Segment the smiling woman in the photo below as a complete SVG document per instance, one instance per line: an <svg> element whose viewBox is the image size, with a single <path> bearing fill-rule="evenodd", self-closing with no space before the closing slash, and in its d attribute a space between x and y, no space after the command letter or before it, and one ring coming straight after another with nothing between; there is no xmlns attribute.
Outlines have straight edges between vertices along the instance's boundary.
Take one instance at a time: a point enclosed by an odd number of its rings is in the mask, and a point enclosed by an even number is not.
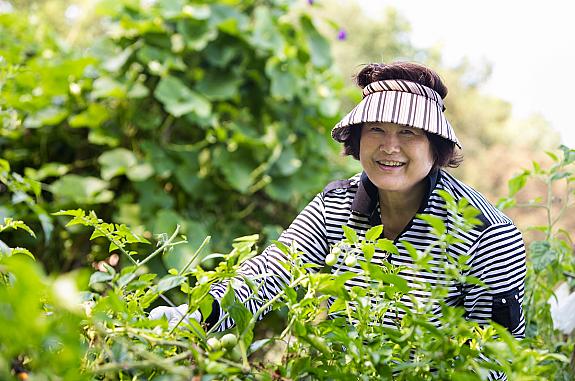
<svg viewBox="0 0 575 381"><path fill-rule="evenodd" d="M446 288L445 305L464 307L466 319L484 324L492 320L506 327L515 337L524 337L525 321L521 305L524 293L525 249L521 235L511 220L488 202L481 194L454 178L441 168L458 165L461 160L455 149L461 146L451 126L445 117L443 99L448 91L436 73L418 63L369 64L358 75L358 85L363 88L364 99L333 128L332 135L335 140L344 143L344 152L360 161L363 171L349 179L331 182L308 205L277 240L287 246L295 245L301 253L301 259L310 269L320 268L327 262L333 272L347 271L358 272L365 259L362 252L345 253L341 256L333 254L345 238L345 230L350 227L361 241L373 226L383 225L383 236L393 241L398 251L393 253L377 248L370 259L372 263L389 263L396 268L413 290L400 301L406 306L413 306L413 299L425 304L431 302L428 295L419 293L417 282L423 282L431 288ZM282 264L290 261L277 245L271 245L261 254L243 262L239 275L230 283L236 296L254 313L277 295L289 282L290 274ZM478 224L465 230L459 228L464 217L449 210L447 199L459 204L467 202L477 210ZM225 315L219 303L226 293L228 282L213 285L210 292L215 299L213 312L205 320L208 325L218 322ZM470 266L464 275L480 280L472 284L460 283L460 278L453 279L442 265L448 256L456 263L465 263ZM442 250L439 238L428 222L430 218L439 219L456 241ZM418 267L412 254L413 249L431 254L430 264L435 269L433 275ZM389 310L376 324L393 328L406 312ZM368 288L369 284L360 276L347 280L345 287L349 290L355 286ZM236 324L230 317L224 317L218 329L223 330ZM431 322L437 325L445 310L438 308L433 311L437 319ZM493 378L505 377L500 374L492 374Z"/></svg>

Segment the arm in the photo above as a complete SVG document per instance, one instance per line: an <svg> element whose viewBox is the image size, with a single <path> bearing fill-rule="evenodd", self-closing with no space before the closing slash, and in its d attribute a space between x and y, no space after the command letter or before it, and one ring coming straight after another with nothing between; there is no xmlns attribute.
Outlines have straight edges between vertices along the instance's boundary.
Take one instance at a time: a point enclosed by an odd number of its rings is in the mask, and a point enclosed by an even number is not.
<svg viewBox="0 0 575 381"><path fill-rule="evenodd" d="M471 251L469 275L476 277L482 281L486 287L471 285L464 286L464 305L468 319L484 324L491 320L505 327L517 338L523 338L525 331L525 320L522 307L526 269L525 248L521 234L513 224L499 224L490 226L481 235Z"/></svg>
<svg viewBox="0 0 575 381"><path fill-rule="evenodd" d="M275 246L271 245L265 249L263 253L247 260L240 267L238 276L230 281L238 300L244 303L251 313L255 313L263 304L275 296L289 281L290 273L280 264L288 260L284 253ZM287 229L283 232L278 240L288 246L295 242L298 250L302 252L302 259L304 263L311 263L323 265L325 256L328 252L328 248L326 232L323 195L316 196L296 218ZM216 301L221 300L225 294L228 282L214 284L210 292ZM206 320L209 326L214 324L224 315L219 303L214 303L212 313ZM255 295L251 288L245 283L242 277L252 279L257 286L259 292ZM228 316L217 330L229 329L235 323Z"/></svg>

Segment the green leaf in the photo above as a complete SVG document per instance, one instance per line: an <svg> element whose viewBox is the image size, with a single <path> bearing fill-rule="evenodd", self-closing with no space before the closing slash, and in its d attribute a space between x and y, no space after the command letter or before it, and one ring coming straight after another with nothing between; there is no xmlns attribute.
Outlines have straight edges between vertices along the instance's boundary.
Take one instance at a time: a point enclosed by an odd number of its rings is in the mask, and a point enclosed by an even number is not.
<svg viewBox="0 0 575 381"><path fill-rule="evenodd" d="M187 5L183 7L183 15L193 18L197 20L206 20L210 18L211 14L211 10L209 6L204 4L200 5L192 4L194 5Z"/></svg>
<svg viewBox="0 0 575 381"><path fill-rule="evenodd" d="M227 312L234 321L239 331L239 332L243 332L247 327L250 320L252 316L251 312L241 303L237 302L234 290L229 283L225 294L221 301L221 306L223 310Z"/></svg>
<svg viewBox="0 0 575 381"><path fill-rule="evenodd" d="M378 279L397 288L401 293L406 293L410 291L410 288L407 281L402 277L398 275L389 273L381 273L378 277Z"/></svg>
<svg viewBox="0 0 575 381"><path fill-rule="evenodd" d="M265 70L266 74L271 81L271 93L274 98L290 100L294 98L298 90L299 80L298 76L291 71L290 62L281 60L273 55L266 64Z"/></svg>
<svg viewBox="0 0 575 381"><path fill-rule="evenodd" d="M248 355L249 355L265 347L270 344L275 342L275 338L267 338L265 339L261 339L256 341L251 344L248 351Z"/></svg>
<svg viewBox="0 0 575 381"><path fill-rule="evenodd" d="M200 51L202 50L218 37L218 29L208 20L186 19L178 20L177 26L177 30L184 38L187 48L193 51Z"/></svg>
<svg viewBox="0 0 575 381"><path fill-rule="evenodd" d="M359 239L358 238L357 232L351 228L345 225L343 225L342 228L344 232L344 234L347 240L351 243L358 243Z"/></svg>
<svg viewBox="0 0 575 381"><path fill-rule="evenodd" d="M559 171L554 173L553 174L550 178L551 181L555 181L568 177L572 175L572 173L568 172Z"/></svg>
<svg viewBox="0 0 575 381"><path fill-rule="evenodd" d="M31 228L22 221L18 220L14 220L10 218L5 217L3 222L0 226L0 232L1 232L8 229L21 229L27 231L31 236L36 237L35 234Z"/></svg>
<svg viewBox="0 0 575 381"><path fill-rule="evenodd" d="M311 19L307 15L301 17L301 24L306 36L312 61L312 64L317 67L327 67L331 65L332 61L329 42L317 30L313 24Z"/></svg>
<svg viewBox="0 0 575 381"><path fill-rule="evenodd" d="M19 247L16 247L11 249L9 256L19 255L23 255L35 260L35 258L33 254L27 249Z"/></svg>
<svg viewBox="0 0 575 381"><path fill-rule="evenodd" d="M105 180L109 180L116 176L125 174L129 168L136 165L137 161L134 153L124 148L117 148L103 153L97 160L101 167L101 177Z"/></svg>
<svg viewBox="0 0 575 381"><path fill-rule="evenodd" d="M127 170L126 176L132 181L143 181L149 178L154 174L154 170L151 164L147 163L141 163L143 164L138 164L131 167Z"/></svg>
<svg viewBox="0 0 575 381"><path fill-rule="evenodd" d="M109 118L108 111L105 107L97 103L90 103L87 109L81 113L70 117L69 122L70 126L75 128L82 127L86 127L95 128L100 126Z"/></svg>
<svg viewBox="0 0 575 381"><path fill-rule="evenodd" d="M114 56L108 58L103 64L103 68L110 72L115 72L120 70L126 63L135 50L136 48L136 44L129 46Z"/></svg>
<svg viewBox="0 0 575 381"><path fill-rule="evenodd" d="M211 112L211 105L207 99L203 96L187 87L180 79L172 76L167 76L160 81L154 92L154 96L161 102L169 113L177 117L193 112L202 117L207 117Z"/></svg>
<svg viewBox="0 0 575 381"><path fill-rule="evenodd" d="M89 284L89 286L93 286L95 284L99 283L103 283L111 281L113 279L113 275L109 273L100 271L98 271L93 273L90 277Z"/></svg>
<svg viewBox="0 0 575 381"><path fill-rule="evenodd" d="M113 78L104 76L95 80L93 84L93 90L91 94L94 99L105 98L117 98L122 99L126 97L126 86L122 83Z"/></svg>
<svg viewBox="0 0 575 381"><path fill-rule="evenodd" d="M380 238L381 235L383 231L383 225L379 225L371 228L366 232L365 237L367 241L375 241Z"/></svg>
<svg viewBox="0 0 575 381"><path fill-rule="evenodd" d="M558 261L560 257L560 253L551 246L550 242L546 241L533 241L529 246L529 250L530 258L532 262L534 270L538 272L544 270L548 266Z"/></svg>
<svg viewBox="0 0 575 381"><path fill-rule="evenodd" d="M441 218L433 215L425 214L418 214L418 217L423 220L427 222L432 228L434 233L437 237L441 237L442 236L446 233L447 229L445 225L445 224Z"/></svg>
<svg viewBox="0 0 575 381"><path fill-rule="evenodd" d="M214 165L216 165L223 174L225 179L233 189L242 193L247 193L253 182L252 172L256 169L256 165L250 157L250 153L241 149L233 153L231 153L222 149L218 149L215 153L214 158Z"/></svg>
<svg viewBox="0 0 575 381"><path fill-rule="evenodd" d="M368 243L367 244L363 244L361 248L363 253L366 260L366 261L370 262L372 259L375 253L375 248L374 244Z"/></svg>
<svg viewBox="0 0 575 381"><path fill-rule="evenodd" d="M56 125L62 122L68 115L68 110L55 107L49 107L39 111L35 114L29 116L25 119L24 123L24 127L29 128L38 128L44 126Z"/></svg>
<svg viewBox="0 0 575 381"><path fill-rule="evenodd" d="M396 246L394 245L393 241L383 238L385 239L378 239L375 247L386 252L394 254L398 254L398 250Z"/></svg>
<svg viewBox="0 0 575 381"><path fill-rule="evenodd" d="M109 184L105 181L94 177L85 177L73 174L63 176L52 184L49 188L51 192L55 195L56 199L66 202L72 202L80 205L85 204L91 204L106 203L112 200L114 195L108 188Z"/></svg>
<svg viewBox="0 0 575 381"><path fill-rule="evenodd" d="M564 145L562 145L558 148L560 148L563 154L563 165L568 165L574 162L575 162L575 149L572 149Z"/></svg>
<svg viewBox="0 0 575 381"><path fill-rule="evenodd" d="M167 275L160 280L157 286L157 291L160 292L164 292L179 286L180 285L186 281L186 277L179 275Z"/></svg>
<svg viewBox="0 0 575 381"><path fill-rule="evenodd" d="M206 75L202 80L198 82L196 90L208 99L213 101L216 100L223 100L232 98L239 95L239 88L243 81L241 77L229 72L223 72L212 70L206 74Z"/></svg>
<svg viewBox="0 0 575 381"><path fill-rule="evenodd" d="M269 7L261 5L255 9L254 14L255 19L251 41L255 47L267 50L271 50L277 53L283 52L284 48L284 40L280 32L277 27L276 19L272 14Z"/></svg>

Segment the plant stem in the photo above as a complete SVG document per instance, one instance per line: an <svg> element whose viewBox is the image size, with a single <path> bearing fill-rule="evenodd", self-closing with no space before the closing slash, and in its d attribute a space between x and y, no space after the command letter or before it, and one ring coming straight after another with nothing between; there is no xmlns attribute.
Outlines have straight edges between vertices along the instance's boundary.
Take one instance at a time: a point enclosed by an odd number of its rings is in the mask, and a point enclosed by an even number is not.
<svg viewBox="0 0 575 381"><path fill-rule="evenodd" d="M211 236L207 236L204 240L200 246L195 252L184 268L180 271L180 274L184 275L187 270L195 260L199 254L206 244L210 242L211 238Z"/></svg>
<svg viewBox="0 0 575 381"><path fill-rule="evenodd" d="M160 247L141 261L135 263L137 267L138 268L142 266L148 262L160 253L164 251L168 246L173 246L177 244L184 243L187 241L180 241L176 243L172 244L172 242L176 237L179 231L181 225L177 225L175 230L171 237Z"/></svg>

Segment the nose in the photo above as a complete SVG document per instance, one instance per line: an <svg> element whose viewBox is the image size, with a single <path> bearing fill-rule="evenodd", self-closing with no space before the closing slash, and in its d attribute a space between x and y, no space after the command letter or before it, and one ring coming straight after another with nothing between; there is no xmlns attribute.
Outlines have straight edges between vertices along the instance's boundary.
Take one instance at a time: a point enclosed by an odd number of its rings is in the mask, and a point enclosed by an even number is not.
<svg viewBox="0 0 575 381"><path fill-rule="evenodd" d="M387 135L383 137L381 141L379 146L379 150L387 154L392 154L400 151L400 147L399 140L395 134L387 134Z"/></svg>

